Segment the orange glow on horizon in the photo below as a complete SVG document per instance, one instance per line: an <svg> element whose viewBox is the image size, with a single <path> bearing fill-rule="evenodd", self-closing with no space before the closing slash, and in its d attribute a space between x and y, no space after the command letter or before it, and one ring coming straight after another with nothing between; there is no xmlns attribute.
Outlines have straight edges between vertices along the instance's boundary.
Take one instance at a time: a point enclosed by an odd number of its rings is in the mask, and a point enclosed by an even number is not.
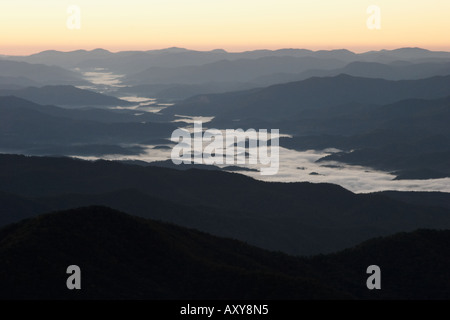
<svg viewBox="0 0 450 320"><path fill-rule="evenodd" d="M205 51L219 48L234 52L262 49L301 48L315 50L347 49L357 53L374 50L414 47L440 51L450 51L450 42L448 38L450 31L450 1L432 0L425 2L421 0L348 0L344 1L326 0L319 1L307 0L189 0L131 0L115 2L103 0L92 1L84 0L3 0L0 5L0 54L25 55L47 50L69 51L83 49L88 50L103 48L110 51L147 50L176 47ZM379 6L381 26L380 30L369 30L366 23L371 14L366 9L373 4ZM71 4L80 8L80 29L69 29L67 23L74 13L67 11Z"/></svg>

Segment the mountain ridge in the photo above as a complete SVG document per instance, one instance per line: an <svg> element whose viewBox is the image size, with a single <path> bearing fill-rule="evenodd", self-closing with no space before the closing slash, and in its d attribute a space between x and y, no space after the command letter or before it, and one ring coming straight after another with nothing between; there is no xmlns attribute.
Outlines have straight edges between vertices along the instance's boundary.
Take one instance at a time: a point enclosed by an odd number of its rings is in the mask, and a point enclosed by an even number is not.
<svg viewBox="0 0 450 320"><path fill-rule="evenodd" d="M419 98L428 99L445 97L450 95L450 76L437 76L425 79L415 80L405 80L393 81L381 79L363 78L343 74L333 77L314 77L306 80L274 85L258 89L220 94L201 95L184 100L162 111L166 114L177 114L211 116L223 121L227 120L252 118L264 120L286 120L292 117L299 117L300 111L307 109L317 109L355 102L373 104L386 104L409 98ZM327 91L327 95L322 94Z"/></svg>
<svg viewBox="0 0 450 320"><path fill-rule="evenodd" d="M79 206L102 205L147 218L154 218L194 228L218 235L242 240L252 244L272 250L280 250L294 254L307 254L331 252L351 246L373 237L403 231L410 231L420 228L450 228L450 212L448 208L409 204L378 194L355 194L337 185L305 183L269 183L255 180L246 176L221 171L190 169L184 171L159 167L130 165L107 161L92 162L65 158L31 157L12 155L0 155L0 190L31 200L33 205L27 212L32 216L39 207L55 210ZM19 202L11 204L10 211L14 210ZM11 222L10 214L7 221Z"/></svg>
<svg viewBox="0 0 450 320"><path fill-rule="evenodd" d="M260 299L288 300L331 299L449 299L449 258L450 231L420 230L367 241L353 248L331 255L306 258L289 256L252 247L241 242L212 236L204 233L159 222L134 217L108 208L95 206L47 214L20 222L0 229L0 297L11 299L188 299L231 299L235 300ZM366 286L366 268L374 263L381 266L382 290L368 290ZM81 290L66 290L66 268L74 263L81 268Z"/></svg>
<svg viewBox="0 0 450 320"><path fill-rule="evenodd" d="M53 86L31 87L15 90L0 90L0 96L14 96L37 103L37 104L50 105L87 107L98 106L128 106L133 104L130 102L95 92L90 90L82 89L69 85L55 85Z"/></svg>

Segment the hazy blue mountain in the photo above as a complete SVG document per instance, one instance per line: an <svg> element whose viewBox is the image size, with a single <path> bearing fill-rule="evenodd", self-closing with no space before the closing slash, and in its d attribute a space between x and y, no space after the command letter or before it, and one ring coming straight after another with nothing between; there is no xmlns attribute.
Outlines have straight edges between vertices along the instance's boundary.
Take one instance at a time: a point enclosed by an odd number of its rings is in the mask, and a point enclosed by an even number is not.
<svg viewBox="0 0 450 320"><path fill-rule="evenodd" d="M254 88L256 84L240 82L208 82L210 83L190 84L154 84L140 85L121 87L110 93L118 96L133 95L152 98L156 98L161 101L167 101L182 100L199 94L218 93L223 93L227 92Z"/></svg>
<svg viewBox="0 0 450 320"><path fill-rule="evenodd" d="M67 118L77 120L89 120L106 123L140 122L160 122L161 116L158 114L141 112L140 114L138 109L112 109L86 107L80 108L66 108L49 105L42 105L24 99L18 98L15 96L5 96L0 98L0 105L8 105L23 107L49 115L57 117Z"/></svg>
<svg viewBox="0 0 450 320"><path fill-rule="evenodd" d="M106 68L112 71L123 73L132 73L139 72L144 66L148 67L153 66L172 66L199 65L224 59L224 55L223 51L217 50L206 52L196 51L179 48L168 48L168 49L144 51L125 51L113 53L103 49L96 49L91 51L79 50L68 52L64 52L52 50L42 52L24 57L17 57L11 56L10 59L19 60L35 63L42 63L50 65L56 65L68 68Z"/></svg>
<svg viewBox="0 0 450 320"><path fill-rule="evenodd" d="M323 110L312 111L303 113L303 117L287 122L276 122L268 125L283 128L285 132L295 133L293 138L281 138L280 142L282 146L299 150L335 148L343 150L343 152L333 154L322 159L368 166L382 170L393 172L401 179L425 179L445 177L450 176L450 130L448 123L450 116L450 97L439 99L428 100L420 99L409 99L386 105L380 106L352 104L330 107Z"/></svg>
<svg viewBox="0 0 450 320"><path fill-rule="evenodd" d="M273 85L273 84L299 81L318 76L325 77L336 76L340 74L346 74L357 77L378 78L389 80L410 80L427 78L435 76L441 76L450 75L450 62L418 63L414 63L405 62L401 64L397 62L386 64L371 62L356 61L349 64L342 68L327 70L320 69L310 70L300 73L279 73L262 76L252 80L251 83L257 84L263 86Z"/></svg>
<svg viewBox="0 0 450 320"><path fill-rule="evenodd" d="M170 84L174 83L183 84L200 84L208 82L248 82L256 77L277 72L299 72L314 68L330 69L338 67L344 66L345 62L335 59L326 59L311 57L288 57L266 57L255 59L223 60L200 66L172 67L153 67L133 75L128 76L125 81L128 84Z"/></svg>
<svg viewBox="0 0 450 320"><path fill-rule="evenodd" d="M361 61L387 63L403 60L414 62L425 62L449 60L450 56L449 52L435 52L418 48L404 48L393 50L383 50L357 54L344 49L338 50L323 50L315 51L303 49L258 50L242 52L230 52L220 49L208 51L198 51L179 48L169 48L160 50L138 51L126 51L113 53L103 49L97 49L90 51L80 50L65 52L50 50L27 56L11 56L3 58L14 60L51 65L56 65L66 68L106 68L112 71L124 74L131 74L140 72L143 68L160 67L198 66L223 60L254 59L266 57L310 57L322 59L335 59L348 62Z"/></svg>
<svg viewBox="0 0 450 320"><path fill-rule="evenodd" d="M301 118L301 112L309 109L314 110L351 103L376 104L386 104L409 98L415 98L430 99L450 96L450 76L439 76L425 79L413 80L392 81L380 79L361 78L342 74L335 77L316 77L301 81L270 86L265 88L220 94L200 95L181 102L163 111L167 114L173 114L215 116L219 119L227 120L251 118L274 121L275 120L292 120L292 118Z"/></svg>
<svg viewBox="0 0 450 320"><path fill-rule="evenodd" d="M48 50L26 56L10 56L6 58L12 59L18 61L24 61L30 63L51 65L58 66L65 68L70 69L77 67L80 63L86 60L90 60L97 59L101 60L113 56L115 54L103 49L95 49L90 51L84 50L77 50L68 52L64 52L55 50Z"/></svg>
<svg viewBox="0 0 450 320"><path fill-rule="evenodd" d="M33 154L58 154L57 150L77 150L85 152L89 150L97 154L101 149L95 151L92 145L102 146L103 150L122 150L119 148L111 149L111 145L136 144L153 139L169 137L176 126L170 123L165 123L138 121L130 121L131 114L120 115L109 111L97 110L67 110L50 106L42 106L19 98L11 97L0 97L0 147L3 151L32 153ZM128 147L125 154L134 154L137 149ZM106 117L100 121L91 120L102 116ZM122 117L126 120L118 121L118 117ZM47 149L49 153L44 152Z"/></svg>
<svg viewBox="0 0 450 320"><path fill-rule="evenodd" d="M406 48L401 48L390 50L369 51L358 55L367 61L382 62L382 63L395 61L400 60L404 60L420 62L421 61L441 59L450 59L450 53L442 51L432 51L425 49L414 47L410 47Z"/></svg>
<svg viewBox="0 0 450 320"><path fill-rule="evenodd" d="M423 139L428 136L435 136L436 141L424 141L420 144L429 149L437 150L448 145L447 137L450 138L450 130L447 125L447 120L450 116L450 96L437 99L407 99L384 105L377 105L357 103L351 103L316 109L303 110L299 112L298 117L284 121L271 121L269 125L276 125L284 131L305 138L307 136L320 138L320 136L334 136L328 142L338 148L351 149L356 147L369 146L375 147L381 144L377 142L377 138L382 139L381 143L385 144L388 137L390 143L408 142L412 140ZM309 148L310 141L304 139L305 148Z"/></svg>
<svg viewBox="0 0 450 320"><path fill-rule="evenodd" d="M101 49L91 50L93 51L80 50L65 52L50 50L27 56L11 56L5 58L20 61L26 61L32 63L40 63L50 65L57 65L68 69L77 68L87 69L98 68L106 68L112 71L124 74L133 74L142 71L143 68L156 67L166 67L199 66L224 60L255 59L266 57L315 57L323 59L333 59L344 60L349 62L355 58L355 54L347 50L315 51L300 49L260 50L241 52L230 52L220 49L208 51L198 51L179 48L167 48L167 49L143 51L125 51L114 53Z"/></svg>
<svg viewBox="0 0 450 320"><path fill-rule="evenodd" d="M410 80L427 78L435 76L446 76L450 74L450 61L446 62L426 63L412 63L400 64L396 63L386 64L362 62L353 62L335 73L334 75L342 73L362 77L381 78L389 80Z"/></svg>
<svg viewBox="0 0 450 320"><path fill-rule="evenodd" d="M223 70L219 70L219 62L202 66L192 66L180 68L166 67L168 68L154 67L135 75L130 76L130 81L136 85L118 89L118 92L165 99L185 99L199 94L220 93L249 89L283 83L305 80L312 77L332 77L342 74L346 74L357 77L378 78L389 80L410 80L427 78L440 75L450 75L450 61L425 63L395 62L387 64L357 61L350 63L344 67L329 70L329 60L324 60L319 69L312 69L297 73L293 73L297 69L305 68L305 64L301 62L289 68L282 64L269 66L271 60L278 59L286 61L296 59L303 61L311 58L273 57L271 58L261 58L257 60L236 60L227 62L230 66ZM255 70L248 70L253 65L265 60L269 60L268 66L260 67ZM264 74L255 78L250 77L256 73ZM214 79L208 82L201 82L206 79ZM145 85L141 85L137 83L152 83ZM277 72L265 74L272 70ZM289 72L283 73L283 68ZM312 67L307 63L306 68ZM238 70L233 70L234 66ZM248 72L243 75L244 71Z"/></svg>
<svg viewBox="0 0 450 320"><path fill-rule="evenodd" d="M20 77L0 76L0 89L3 90L20 89L26 87L33 86L37 86L40 84L25 77Z"/></svg>
<svg viewBox="0 0 450 320"><path fill-rule="evenodd" d="M170 222L208 232L216 235L239 239L260 247L296 254L309 254L330 252L349 247L372 237L423 228L450 228L450 212L448 208L408 204L379 194L355 194L335 185L303 183L265 183L242 175L214 170L179 170L150 166L133 165L104 161L91 162L64 158L29 157L13 155L0 155L0 190L23 197L44 208L55 210L95 204L107 206L140 216ZM31 210L21 215L31 215L35 212Z"/></svg>
<svg viewBox="0 0 450 320"><path fill-rule="evenodd" d="M82 79L80 74L55 66L50 66L42 64L32 64L23 62L4 60L0 59L0 73L2 77L18 78L22 81L30 81L45 85L60 85L64 84L69 85L86 85L91 84L87 81Z"/></svg>
<svg viewBox="0 0 450 320"><path fill-rule="evenodd" d="M229 300L282 299L448 299L450 292L449 255L450 231L421 230L368 241L354 248L332 255L322 255L309 258L295 257L263 250L238 241L216 237L203 233L151 220L136 218L108 208L95 206L47 214L0 229L0 297L4 299L77 299L225 299ZM368 290L366 286L367 275L364 271L372 264L381 266L382 290ZM67 290L65 285L68 276L64 270L75 263L81 267L81 290Z"/></svg>
<svg viewBox="0 0 450 320"><path fill-rule="evenodd" d="M11 95L41 104L48 105L55 105L73 107L112 106L127 106L133 104L127 101L88 90L81 89L68 85L56 85L54 86L34 87L30 87L17 90L0 90L0 96L11 96Z"/></svg>

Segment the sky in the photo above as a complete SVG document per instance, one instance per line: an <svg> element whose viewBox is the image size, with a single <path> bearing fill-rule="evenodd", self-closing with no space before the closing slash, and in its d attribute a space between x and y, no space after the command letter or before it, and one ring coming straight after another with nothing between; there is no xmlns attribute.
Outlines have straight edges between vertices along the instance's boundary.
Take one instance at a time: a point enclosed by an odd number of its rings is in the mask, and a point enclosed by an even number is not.
<svg viewBox="0 0 450 320"><path fill-rule="evenodd" d="M0 0L0 54L29 54L50 49L66 51L70 50L103 48L112 51L157 49L171 47L181 47L199 50L210 50L220 48L230 51L241 51L258 49L305 48L316 50L346 48L356 52L404 47L419 47L435 50L450 51L450 1L445 0L229 0L36 0ZM367 11L370 6L376 6L380 11Z"/></svg>

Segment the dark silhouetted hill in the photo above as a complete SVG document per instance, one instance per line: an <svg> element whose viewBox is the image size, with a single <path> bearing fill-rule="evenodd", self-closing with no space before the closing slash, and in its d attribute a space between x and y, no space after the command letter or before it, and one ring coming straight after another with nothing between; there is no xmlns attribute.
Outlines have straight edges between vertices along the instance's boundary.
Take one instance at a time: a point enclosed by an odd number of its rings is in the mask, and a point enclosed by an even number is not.
<svg viewBox="0 0 450 320"><path fill-rule="evenodd" d="M42 216L0 229L0 297L4 299L202 299L276 299L341 298L347 295L313 280L292 274L290 264L305 267L294 258L257 249L236 241L217 238L191 230L147 220L140 219L103 207L90 207ZM73 264L80 266L82 273L82 288L79 292L66 289L66 268Z"/></svg>
<svg viewBox="0 0 450 320"><path fill-rule="evenodd" d="M96 206L48 214L26 220L0 229L0 298L5 299L176 299L227 299L231 300L272 299L448 299L450 295L450 231L421 230L368 241L354 248L336 254L309 258L293 257L256 248L237 241L214 237L204 233L154 221L136 218L114 210ZM366 267L374 264L380 266L382 290L369 291L366 286ZM70 291L66 288L67 266L76 264L81 268L81 290Z"/></svg>
<svg viewBox="0 0 450 320"><path fill-rule="evenodd" d="M447 300L450 295L450 275L448 271L450 264L449 252L450 238L450 231L434 230L418 230L411 233L400 233L388 237L373 239L355 247L333 255L318 257L313 258L314 269L318 272L329 270L333 270L333 276L327 283L340 283L336 287L340 289L351 286L353 295L365 299L399 299L404 300L411 299L426 300L431 299L438 300ZM360 271L366 271L368 265L378 265L381 269L381 290L368 291L365 283L367 276ZM353 280L354 286L351 281L346 280L346 276Z"/></svg>
<svg viewBox="0 0 450 320"><path fill-rule="evenodd" d="M450 194L442 192L413 192L391 191L383 191L381 193L389 197L409 203L416 205L435 206L447 208L450 208Z"/></svg>
<svg viewBox="0 0 450 320"><path fill-rule="evenodd" d="M352 246L372 237L423 228L450 228L450 210L446 208L408 204L382 195L372 194L355 194L341 187L329 184L295 183L266 183L238 174L212 170L178 170L149 166L131 165L105 161L94 162L62 158L30 157L11 155L0 155L0 190L23 197L40 206L53 210L92 205L104 205L136 215L174 223L222 236L238 239L264 248L296 254L310 254L331 252ZM29 209L28 216L35 212Z"/></svg>

